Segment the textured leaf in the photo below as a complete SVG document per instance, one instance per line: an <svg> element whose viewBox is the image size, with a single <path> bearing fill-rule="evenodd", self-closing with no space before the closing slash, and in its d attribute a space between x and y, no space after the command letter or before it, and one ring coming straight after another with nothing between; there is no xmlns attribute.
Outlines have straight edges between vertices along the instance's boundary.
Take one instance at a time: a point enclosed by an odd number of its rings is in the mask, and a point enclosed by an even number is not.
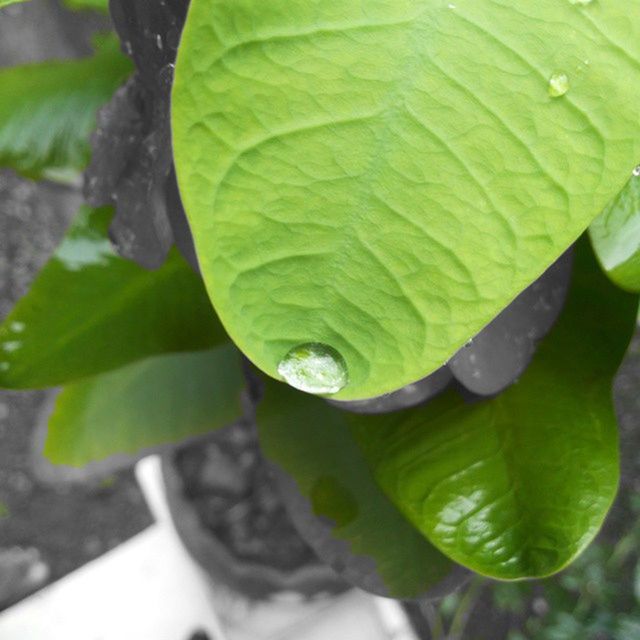
<svg viewBox="0 0 640 640"><path fill-rule="evenodd" d="M115 255L106 235L112 213L108 208L93 210L83 208L57 251L36 279L29 292L17 305L0 327L0 387L31 388L54 386L119 367L136 360L160 353L206 349L226 341L227 337L212 309L201 281L175 249L158 271L148 271Z"/></svg>
<svg viewBox="0 0 640 640"><path fill-rule="evenodd" d="M106 102L131 71L131 63L120 51L116 37L108 37L100 41L97 51L92 57L80 60L48 62L15 67L0 70L0 166L11 168L29 177L37 178L50 171L82 170L89 158L89 137L96 124L96 110Z"/></svg>
<svg viewBox="0 0 640 640"><path fill-rule="evenodd" d="M554 0L456 0L328 0L292 3L288 0L193 0L179 51L173 97L173 125L178 178L208 290L224 325L240 348L265 372L278 379L278 363L297 344L320 343L336 349L346 361L351 382L335 398L354 401L393 391L436 370L541 273L582 233L622 185L640 156L640 12L618 0L600 0L588 4ZM566 95L551 97L551 78L556 95L569 85Z"/></svg>
<svg viewBox="0 0 640 640"><path fill-rule="evenodd" d="M612 403L611 381L624 354L635 325L637 298L614 287L602 274L586 242L576 252L574 278L565 311L555 329L542 344L521 381L494 399L465 406L453 391L421 409L355 423L359 441L379 483L398 507L438 548L458 562L482 574L503 579L546 576L563 568L591 541L601 525L616 492L618 480L618 452L617 425Z"/></svg>
<svg viewBox="0 0 640 640"><path fill-rule="evenodd" d="M261 445L266 457L280 468L278 477L290 507L290 515L316 553L352 583L370 591L399 598L417 597L426 592L433 592L459 576L451 562L426 541L386 498L377 485L349 431L350 414L338 410L321 400L301 393L281 384L269 382L265 397L258 409L258 422Z"/></svg>
<svg viewBox="0 0 640 640"><path fill-rule="evenodd" d="M227 344L210 351L159 356L68 386L59 395L49 422L49 430L44 450L45 456L56 465L80 466L118 454L132 454L147 448L169 443L175 443L225 426L242 416L240 396L244 383L239 353L232 345Z"/></svg>
<svg viewBox="0 0 640 640"><path fill-rule="evenodd" d="M593 223L590 228L591 239L599 259L612 280L624 289L636 292L640 291L640 165L634 172L626 186Z"/></svg>

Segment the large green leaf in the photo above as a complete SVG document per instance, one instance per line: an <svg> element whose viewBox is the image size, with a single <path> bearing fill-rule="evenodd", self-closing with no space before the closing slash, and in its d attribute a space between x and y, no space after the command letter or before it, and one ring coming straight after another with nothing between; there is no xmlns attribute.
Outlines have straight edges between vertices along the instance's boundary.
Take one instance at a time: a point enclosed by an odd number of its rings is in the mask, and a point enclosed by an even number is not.
<svg viewBox="0 0 640 640"><path fill-rule="evenodd" d="M117 38L110 36L99 41L96 53L91 57L79 60L47 62L14 67L0 70L0 166L11 168L29 177L37 178L48 172L82 170L89 158L89 135L96 125L96 113L99 107L108 101L115 90L131 72L132 64L120 51Z"/></svg>
<svg viewBox="0 0 640 640"><path fill-rule="evenodd" d="M311 397L276 382L270 382L267 386L265 397L258 409L258 422L261 445L266 456L285 475L277 474L289 501L293 519L320 556L353 583L365 589L398 598L413 598L436 590L459 575L450 561L425 540L386 498L377 485L348 428L348 415L332 407L320 399ZM290 487L287 477L293 478L295 485Z"/></svg>
<svg viewBox="0 0 640 640"><path fill-rule="evenodd" d="M376 396L415 381L437 369L542 272L573 242L620 189L640 156L640 14L634 1L504 0L324 0L310 3L285 0L193 0L179 53L173 96L173 124L178 177L209 293L231 337L261 369L277 379L281 359L296 345L321 342L343 355L351 381L335 398L347 400Z"/></svg>
<svg viewBox="0 0 640 640"><path fill-rule="evenodd" d="M232 345L227 344L210 351L159 356L66 387L59 395L50 419L44 454L54 464L81 466L118 454L134 454L143 449L176 442L223 427L242 416L241 397L244 381L239 354Z"/></svg>
<svg viewBox="0 0 640 640"><path fill-rule="evenodd" d="M590 230L592 242L601 263L613 281L625 289L640 292L640 165L634 171L627 185L592 224Z"/></svg>
<svg viewBox="0 0 640 640"><path fill-rule="evenodd" d="M165 264L156 271L148 271L114 254L106 235L112 213L109 208L94 210L83 208L57 251L36 279L27 295L19 302L0 327L0 387L17 388L32 388L52 386L119 367L132 361L160 353L206 349L226 341L227 337L212 309L201 280L174 248Z"/></svg>
<svg viewBox="0 0 640 640"><path fill-rule="evenodd" d="M503 579L545 576L561 569L591 541L601 525L616 492L618 480L618 445L616 420L612 403L612 380L634 329L638 298L614 287L600 270L586 242L581 244L576 256L574 280L565 311L555 329L542 344L531 365L520 381L495 399L465 406L453 391L420 410L352 422L354 430L377 479L394 503L438 548L458 562L482 574Z"/></svg>

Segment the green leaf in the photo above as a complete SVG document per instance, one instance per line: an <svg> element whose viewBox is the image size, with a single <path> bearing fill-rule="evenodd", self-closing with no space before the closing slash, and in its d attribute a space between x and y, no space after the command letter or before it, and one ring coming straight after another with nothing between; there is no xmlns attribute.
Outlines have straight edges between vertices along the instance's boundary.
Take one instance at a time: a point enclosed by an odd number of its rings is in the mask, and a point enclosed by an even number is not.
<svg viewBox="0 0 640 640"><path fill-rule="evenodd" d="M204 434L227 425L242 416L241 392L245 385L238 351L228 343L209 351L160 356L135 363L119 370L88 379L67 387L59 395L50 419L44 454L54 464L81 466L118 454L133 454L143 449L169 443L176 443L190 437Z"/></svg>
<svg viewBox="0 0 640 640"><path fill-rule="evenodd" d="M115 90L132 71L131 62L120 52L117 38L110 36L101 39L96 52L92 57L80 60L48 62L14 67L0 70L0 85L2 89L0 96L0 166L11 168L31 178L39 178L48 171L57 172L83 169L89 158L89 137L96 124L96 112L112 95Z"/></svg>
<svg viewBox="0 0 640 640"><path fill-rule="evenodd" d="M423 538L386 498L377 485L349 430L350 414L337 410L320 399L303 394L281 384L269 382L257 416L261 445L265 456L285 474L295 480L295 488L306 499L307 505L291 493L291 488L285 484L284 489L289 501L294 500L289 512L299 528L321 557L349 580L365 589L398 598L413 598L438 588L455 572L452 563Z"/></svg>
<svg viewBox="0 0 640 640"><path fill-rule="evenodd" d="M634 172L626 186L614 200L606 207L604 211L591 225L590 234L594 248L603 267L614 282L626 290L640 292L640 165Z"/></svg>
<svg viewBox="0 0 640 640"><path fill-rule="evenodd" d="M615 495L618 481L618 444L616 419L612 403L612 380L635 327L638 298L615 288L603 275L585 241L577 249L574 278L565 311L519 382L492 400L466 405L453 391L419 410L355 422L359 441L381 487L410 520L446 555L477 572L497 579L540 578L562 569L587 546L599 529Z"/></svg>
<svg viewBox="0 0 640 640"><path fill-rule="evenodd" d="M587 4L553 0L456 0L325 0L311 3L286 0L192 0L179 54L173 96L173 126L178 176L208 290L224 325L240 348L265 372L277 379L279 362L296 346L319 342L342 354L351 381L335 398L352 401L390 392L434 372L538 276L582 233L621 187L640 156L640 14L618 0L601 0ZM556 98L550 96L550 78L566 74L569 92Z"/></svg>
<svg viewBox="0 0 640 640"><path fill-rule="evenodd" d="M64 0L64 5L73 10L94 10L106 13L109 11L109 4L108 0Z"/></svg>
<svg viewBox="0 0 640 640"><path fill-rule="evenodd" d="M27 1L25 0L0 0L0 8L2 8L17 3Z"/></svg>
<svg viewBox="0 0 640 640"><path fill-rule="evenodd" d="M212 309L201 281L176 250L172 250L166 263L156 271L148 271L114 254L106 233L113 213L109 208L94 210L83 208L57 251L36 279L27 295L19 302L0 327L0 387L17 388L34 388L54 386L119 367L133 361L160 353L203 350L224 342L227 338Z"/></svg>

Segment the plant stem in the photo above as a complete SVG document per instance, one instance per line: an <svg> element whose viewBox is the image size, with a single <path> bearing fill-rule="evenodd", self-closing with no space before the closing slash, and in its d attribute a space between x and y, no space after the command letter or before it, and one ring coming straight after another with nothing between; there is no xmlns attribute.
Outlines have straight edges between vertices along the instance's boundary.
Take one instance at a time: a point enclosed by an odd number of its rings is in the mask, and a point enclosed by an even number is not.
<svg viewBox="0 0 640 640"><path fill-rule="evenodd" d="M441 616L436 607L430 602L422 602L419 606L427 621L430 633L431 640L446 640L443 621Z"/></svg>
<svg viewBox="0 0 640 640"><path fill-rule="evenodd" d="M463 634L472 613L475 608L478 599L485 584L485 580L477 575L472 581L461 600L452 621L448 635L446 640L463 640Z"/></svg>

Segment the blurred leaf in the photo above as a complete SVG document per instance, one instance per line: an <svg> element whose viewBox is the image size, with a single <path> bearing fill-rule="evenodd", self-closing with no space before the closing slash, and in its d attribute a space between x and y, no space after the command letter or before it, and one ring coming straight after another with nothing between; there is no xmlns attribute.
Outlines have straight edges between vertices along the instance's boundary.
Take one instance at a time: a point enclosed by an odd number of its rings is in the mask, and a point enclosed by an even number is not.
<svg viewBox="0 0 640 640"><path fill-rule="evenodd" d="M640 605L640 563L637 563L635 568L634 577L633 590L636 600Z"/></svg>
<svg viewBox="0 0 640 640"><path fill-rule="evenodd" d="M64 5L73 10L94 10L106 13L109 11L109 4L108 0L64 0Z"/></svg>
<svg viewBox="0 0 640 640"><path fill-rule="evenodd" d="M310 502L313 512L304 523L299 522L305 506L298 501L289 511L304 536L321 558L351 582L368 590L380 593L385 588L388 596L410 598L419 596L445 580L452 569L453 564L431 545L398 511L384 495L375 482L349 430L349 414L339 411L322 400L296 391L285 385L268 381L264 399L258 408L258 426L262 448L266 457L294 479L298 491ZM383 589L372 587L373 582L382 582ZM313 517L318 521L314 526Z"/></svg>
<svg viewBox="0 0 640 640"><path fill-rule="evenodd" d="M420 409L353 421L360 445L380 485L399 508L440 550L457 562L477 572L500 579L542 577L560 570L582 551L598 531L616 493L618 481L618 451L617 424L612 404L611 383L635 327L637 298L614 287L601 272L586 241L577 249L572 288L561 318L518 383L494 399L467 405L452 391Z"/></svg>
<svg viewBox="0 0 640 640"><path fill-rule="evenodd" d="M614 635L614 640L640 640L640 615L636 614L637 615L621 615L616 618L616 627Z"/></svg>
<svg viewBox="0 0 640 640"><path fill-rule="evenodd" d="M458 607L460 603L461 597L460 593L457 590L456 592L446 595L440 602L438 606L441 615L448 619L452 618L455 614Z"/></svg>
<svg viewBox="0 0 640 640"><path fill-rule="evenodd" d="M28 177L39 178L47 171L82 170L89 158L89 137L96 124L96 113L99 107L108 101L116 89L132 71L132 64L120 51L118 40L113 35L99 39L95 54L87 59L47 62L0 69L0 167L11 168Z"/></svg>
<svg viewBox="0 0 640 640"><path fill-rule="evenodd" d="M14 4L27 1L28 0L0 0L0 8L1 8Z"/></svg>
<svg viewBox="0 0 640 640"><path fill-rule="evenodd" d="M229 424L242 416L241 393L245 385L239 353L232 345L227 344L208 351L159 356L65 387L59 395L50 419L44 454L54 464L81 466L118 454L131 454L147 448L169 443L175 443L192 436L201 435Z"/></svg>
<svg viewBox="0 0 640 640"><path fill-rule="evenodd" d="M528 585L523 585L519 583L495 583L492 588L493 597L496 608L507 613L523 614L531 594Z"/></svg>
<svg viewBox="0 0 640 640"><path fill-rule="evenodd" d="M623 190L607 207L604 211L590 226L590 235L598 258L612 280L621 287L630 291L640 292L640 165L636 170Z"/></svg>
<svg viewBox="0 0 640 640"><path fill-rule="evenodd" d="M551 623L544 628L543 637L548 640L584 640L588 637L586 634L582 624L569 613L565 612L561 612L556 615Z"/></svg>
<svg viewBox="0 0 640 640"><path fill-rule="evenodd" d="M56 252L37 277L28 293L19 302L0 327L0 387L17 388L37 388L55 386L122 366L130 362L161 353L207 349L228 340L211 306L201 281L175 249L161 269L148 271L114 254L106 235L112 213L108 208L94 210L83 208Z"/></svg>

